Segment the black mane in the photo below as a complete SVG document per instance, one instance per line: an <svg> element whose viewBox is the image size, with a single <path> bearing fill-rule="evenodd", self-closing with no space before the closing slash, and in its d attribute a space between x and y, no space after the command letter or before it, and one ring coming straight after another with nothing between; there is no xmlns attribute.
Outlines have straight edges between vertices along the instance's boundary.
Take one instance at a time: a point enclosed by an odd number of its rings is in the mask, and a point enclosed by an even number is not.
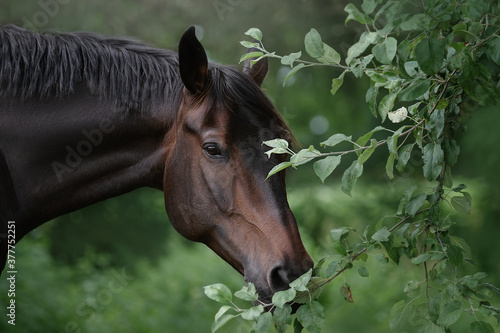
<svg viewBox="0 0 500 333"><path fill-rule="evenodd" d="M128 39L107 37L88 33L51 33L39 34L11 25L0 27L0 96L13 95L25 100L29 98L63 97L73 92L78 83L85 82L91 93L114 103L117 108L127 112L148 110L156 104L177 103L182 85L179 80L177 53L170 51L152 48L140 42Z"/></svg>
<svg viewBox="0 0 500 333"><path fill-rule="evenodd" d="M40 34L11 25L0 27L0 97L10 95L25 100L31 98L43 99L65 97L73 92L78 84L86 84L91 93L114 104L116 109L127 114L150 111L156 106L165 105L170 111L168 116L170 124L176 117L183 85L178 70L178 57L176 52L149 47L138 41L122 38L106 37L89 33L48 33ZM215 108L219 107L230 108L235 105L243 105L257 113L266 124L275 121L275 125L283 130L282 137L292 138L287 126L272 104L257 85L253 83L247 75L228 66L209 64L210 77L209 84L202 98L208 94Z"/></svg>

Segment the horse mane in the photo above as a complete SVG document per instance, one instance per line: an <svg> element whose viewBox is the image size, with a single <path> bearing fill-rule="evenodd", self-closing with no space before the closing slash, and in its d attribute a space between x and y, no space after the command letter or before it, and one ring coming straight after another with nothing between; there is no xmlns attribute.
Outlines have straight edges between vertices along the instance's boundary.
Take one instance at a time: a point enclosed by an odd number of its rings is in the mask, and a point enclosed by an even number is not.
<svg viewBox="0 0 500 333"><path fill-rule="evenodd" d="M151 111L155 106L166 105L171 123L176 117L183 86L178 71L178 57L175 52L150 47L141 42L129 39L103 36L84 32L70 33L59 33L49 32L40 34L12 25L0 26L0 97L10 95L26 100L30 98L61 98L73 93L78 84L85 82L90 92L113 104L117 110L128 114ZM210 80L208 92L212 101L224 101L222 107L231 109L232 105L243 105L260 114L261 119L268 123L272 122L282 130L281 137L295 141L286 123L259 87L253 83L247 75L229 66L209 64Z"/></svg>
<svg viewBox="0 0 500 333"><path fill-rule="evenodd" d="M89 33L46 33L40 34L11 25L0 27L0 96L13 95L25 100L31 98L63 97L74 92L76 86L82 82L86 83L91 93L113 103L116 108L126 112L143 112L157 105L173 104L178 103L182 85L179 78L177 54L171 51L153 48L137 41L123 38L107 37Z"/></svg>

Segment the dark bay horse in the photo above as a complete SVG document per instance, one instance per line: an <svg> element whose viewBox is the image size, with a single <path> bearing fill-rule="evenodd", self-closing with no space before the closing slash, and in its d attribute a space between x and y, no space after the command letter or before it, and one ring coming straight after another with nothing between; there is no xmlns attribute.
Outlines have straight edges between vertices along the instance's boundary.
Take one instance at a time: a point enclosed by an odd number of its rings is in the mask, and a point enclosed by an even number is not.
<svg viewBox="0 0 500 333"><path fill-rule="evenodd" d="M41 224L58 216L147 185L164 191L165 207L171 223L180 234L191 240L204 243L256 286L261 300L269 301L274 292L285 289L292 280L309 270L313 264L301 241L294 216L287 203L284 174L265 179L269 170L284 159L273 154L268 160L262 141L277 138L291 139L291 135L282 119L259 87L267 72L267 59L261 60L252 67L246 64L243 73L231 67L208 63L204 49L196 37L194 26L187 30L180 40L178 53L149 47L139 42L84 33L60 34L53 33L39 34L10 25L0 28L0 183L1 267L5 267L8 221L15 221L16 241ZM134 228L132 220L127 227Z"/></svg>

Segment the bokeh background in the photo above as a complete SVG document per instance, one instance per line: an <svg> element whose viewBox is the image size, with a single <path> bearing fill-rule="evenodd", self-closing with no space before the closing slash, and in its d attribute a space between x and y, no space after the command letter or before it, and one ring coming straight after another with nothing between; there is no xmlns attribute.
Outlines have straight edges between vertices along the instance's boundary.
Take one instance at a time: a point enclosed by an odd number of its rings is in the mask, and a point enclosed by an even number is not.
<svg viewBox="0 0 500 333"><path fill-rule="evenodd" d="M142 189L61 217L35 230L17 245L16 327L8 326L5 314L7 301L5 272L0 281L0 332L208 332L219 305L204 296L202 286L222 281L236 291L244 284L241 276L203 245L186 241L172 229L164 212L162 192ZM108 35L130 36L157 47L176 50L179 38L188 26L195 24L211 61L235 66L245 51L238 41L250 38L243 34L249 27L258 27L263 31L266 48L283 55L303 49L303 36L312 28L317 29L325 42L332 46L345 57L348 47L356 41L362 30L352 22L344 26L346 0L327 1L295 0L217 0L211 1L177 0L110 0L106 1L48 0L30 1L0 0L0 25L11 23L36 30L85 31ZM402 192L420 172L421 161L418 155L412 156L409 171L389 181L384 177L385 153L380 148L365 166L365 173L356 185L352 199L341 192L339 182L342 172L351 163L346 159L323 186L308 165L288 175L289 201L296 215L303 238L310 253L316 261L328 254L329 230L341 226L352 226L362 231L368 224L375 224L381 216L395 213ZM454 229L471 247L476 265L489 276L488 282L500 285L500 174L497 169L500 162L500 117L498 106L476 111L468 123L468 132L460 140L462 150L454 178L457 183L467 183L473 198L473 209L469 216L453 215ZM334 69L317 68L301 71L283 87L282 81L288 70L276 60L270 60L270 72L263 87L292 128L302 145L317 144L333 133L343 133L357 137L378 125L363 101L368 82L347 77L341 90L333 97L329 92L331 77L341 74ZM389 332L388 319L391 306L405 297L403 290L408 280L424 280L423 269L409 265L404 259L398 268L392 263L383 265L368 259L369 278L361 278L354 269L329 285L320 298L327 310L323 332ZM345 279L351 286L355 303L346 303L338 291ZM247 332L250 326L243 322L236 322L221 330L225 332Z"/></svg>

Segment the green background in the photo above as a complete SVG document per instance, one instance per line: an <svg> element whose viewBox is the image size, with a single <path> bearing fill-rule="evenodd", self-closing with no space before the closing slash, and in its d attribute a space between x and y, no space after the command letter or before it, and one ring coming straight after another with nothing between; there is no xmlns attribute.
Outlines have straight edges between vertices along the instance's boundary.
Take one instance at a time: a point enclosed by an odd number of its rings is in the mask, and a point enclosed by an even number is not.
<svg viewBox="0 0 500 333"><path fill-rule="evenodd" d="M8 325L5 313L8 300L6 274L0 278L0 332L208 332L219 305L204 296L202 286L218 282L225 283L235 291L243 285L243 278L203 245L185 241L170 226L164 210L162 192L146 189L141 189L59 218L35 230L16 246L17 281L16 286L16 327ZM235 66L245 51L238 41L250 38L243 34L250 26L262 29L266 48L283 55L303 49L303 36L312 28L317 29L325 42L345 56L349 46L354 43L362 32L355 24L344 25L346 1L267 1L231 0L209 1L180 0L104 1L52 0L29 1L0 0L0 24L12 23L38 30L87 31L108 35L127 36L142 40L153 46L175 50L179 39L185 29L192 24L199 26L203 44L211 61ZM329 253L330 229L349 225L361 231L369 224L374 225L380 217L394 213L402 192L416 179L421 179L421 158L417 155L411 157L409 171L388 182L385 176L385 151L380 150L368 161L351 199L340 190L339 178L350 163L347 157L323 186L309 165L289 174L287 181L289 200L308 250L316 261ZM356 137L375 127L378 121L370 113L363 99L369 82L346 76L343 88L333 97L329 91L332 77L340 75L338 70L319 68L301 70L283 89L282 81L288 70L276 60L270 60L270 74L262 86L288 122L303 146L316 145L333 133L342 133ZM488 282L500 285L500 242L499 143L500 139L498 106L475 112L468 124L468 131L459 141L462 148L454 180L468 185L473 198L471 215L453 215L455 232L469 243L478 269L488 273ZM354 268L327 287L320 300L325 307L326 317L323 332L387 332L389 312L393 304L405 297L403 290L409 279L424 280L424 270L403 260L398 267L393 263L382 265L371 259L365 264L370 274L369 278L361 278ZM338 291L345 280L352 286L354 304L346 303ZM221 331L246 332L250 328L246 322L234 322Z"/></svg>

